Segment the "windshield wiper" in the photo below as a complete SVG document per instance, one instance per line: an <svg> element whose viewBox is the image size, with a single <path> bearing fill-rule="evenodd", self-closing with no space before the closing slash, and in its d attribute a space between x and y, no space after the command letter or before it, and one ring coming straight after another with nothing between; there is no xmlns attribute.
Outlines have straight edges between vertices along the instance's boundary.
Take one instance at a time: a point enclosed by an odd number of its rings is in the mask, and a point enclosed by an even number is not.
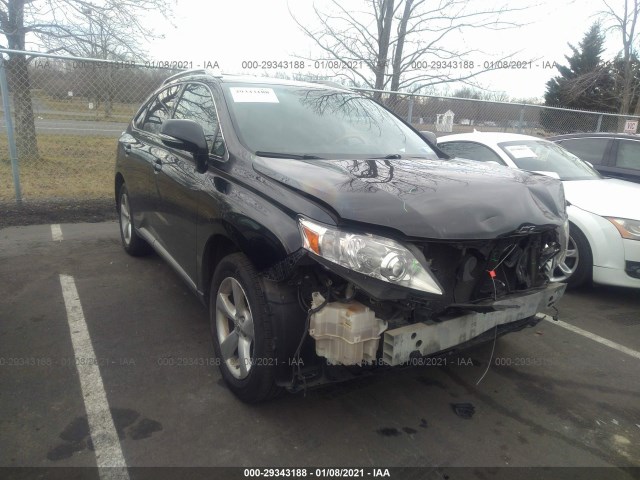
<svg viewBox="0 0 640 480"><path fill-rule="evenodd" d="M315 159L323 159L323 158L315 155L311 155L305 154L302 155L285 153L273 152L260 151L256 151L254 155L265 157L275 158L290 159L310 160Z"/></svg>

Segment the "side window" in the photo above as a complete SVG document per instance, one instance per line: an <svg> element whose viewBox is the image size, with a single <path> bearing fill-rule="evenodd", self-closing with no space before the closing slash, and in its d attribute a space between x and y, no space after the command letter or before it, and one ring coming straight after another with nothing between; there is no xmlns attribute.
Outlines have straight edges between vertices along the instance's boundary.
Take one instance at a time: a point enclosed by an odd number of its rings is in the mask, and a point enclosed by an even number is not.
<svg viewBox="0 0 640 480"><path fill-rule="evenodd" d="M151 133L159 133L163 122L170 117L177 98L176 98L180 90L180 85L174 85L160 92L155 99L150 103L145 115L144 120L140 128Z"/></svg>
<svg viewBox="0 0 640 480"><path fill-rule="evenodd" d="M210 153L217 156L223 156L225 152L225 148L222 137L213 99L208 88L200 84L189 84L185 89L183 94L178 103L174 114L174 118L179 119L189 119L193 120L202 126Z"/></svg>
<svg viewBox="0 0 640 480"><path fill-rule="evenodd" d="M640 170L640 142L632 140L621 140L619 142L616 161L616 167L625 168Z"/></svg>
<svg viewBox="0 0 640 480"><path fill-rule="evenodd" d="M563 147L583 161L587 161L595 165L600 165L604 163L604 154L611 141L611 138L577 138L565 140L556 143Z"/></svg>
<svg viewBox="0 0 640 480"><path fill-rule="evenodd" d="M493 161L505 166L505 163L499 156L488 147L477 143L464 141L466 142L458 142L438 143L438 147L444 151L449 155L453 157L457 157L484 162Z"/></svg>
<svg viewBox="0 0 640 480"><path fill-rule="evenodd" d="M142 128L148 105L144 104L146 105L139 111L134 120L133 123L136 128Z"/></svg>

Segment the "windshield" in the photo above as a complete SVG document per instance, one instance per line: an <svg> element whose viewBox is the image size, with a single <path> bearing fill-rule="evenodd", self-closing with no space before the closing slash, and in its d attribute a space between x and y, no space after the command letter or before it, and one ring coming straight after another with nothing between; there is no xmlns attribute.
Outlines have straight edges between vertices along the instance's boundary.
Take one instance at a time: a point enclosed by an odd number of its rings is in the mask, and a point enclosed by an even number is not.
<svg viewBox="0 0 640 480"><path fill-rule="evenodd" d="M326 89L281 85L253 85L232 84L224 86L224 92L236 131L243 145L253 152L267 156L277 156L290 155L301 158L372 158L377 157L402 158L415 157L438 158L436 154L421 137L383 108L374 102L353 93Z"/></svg>
<svg viewBox="0 0 640 480"><path fill-rule="evenodd" d="M500 148L511 158L518 168L530 171L555 173L561 180L580 180L597 179L602 178L593 168L565 149L558 145L544 140L525 140L499 143Z"/></svg>

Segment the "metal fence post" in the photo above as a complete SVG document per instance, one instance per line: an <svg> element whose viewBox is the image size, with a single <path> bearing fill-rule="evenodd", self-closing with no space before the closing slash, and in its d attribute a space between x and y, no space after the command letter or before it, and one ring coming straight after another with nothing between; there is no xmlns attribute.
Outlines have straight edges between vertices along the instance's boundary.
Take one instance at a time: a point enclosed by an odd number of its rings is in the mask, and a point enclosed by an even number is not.
<svg viewBox="0 0 640 480"><path fill-rule="evenodd" d="M413 108L414 102L413 97L409 97L408 111L407 116L407 122L410 124L412 124L412 120Z"/></svg>
<svg viewBox="0 0 640 480"><path fill-rule="evenodd" d="M4 60L3 55L0 54L0 87L2 94L2 101L4 112L5 127L6 127L9 152L12 170L13 181L17 204L21 206L22 198L20 184L17 151L15 142L14 131L10 108L9 91Z"/></svg>
<svg viewBox="0 0 640 480"><path fill-rule="evenodd" d="M522 133L524 118L525 105L522 105L520 112L518 124L517 133Z"/></svg>
<svg viewBox="0 0 640 480"><path fill-rule="evenodd" d="M603 115L601 113L598 117L596 129L596 132L600 132L601 131L601 127Z"/></svg>

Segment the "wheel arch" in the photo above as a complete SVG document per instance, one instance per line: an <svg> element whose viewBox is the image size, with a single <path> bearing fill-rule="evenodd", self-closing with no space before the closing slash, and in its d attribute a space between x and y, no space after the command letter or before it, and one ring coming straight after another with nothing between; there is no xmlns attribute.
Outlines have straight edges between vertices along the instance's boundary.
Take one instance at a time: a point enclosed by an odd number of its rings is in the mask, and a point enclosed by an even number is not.
<svg viewBox="0 0 640 480"><path fill-rule="evenodd" d="M244 252L258 272L264 270L284 259L291 253L298 250L303 245L296 223L290 219L286 221L280 217L277 222L262 221L257 218L230 212L214 222L199 226L198 243L199 289L206 297L210 288L212 276L219 261L227 255L237 252Z"/></svg>
<svg viewBox="0 0 640 480"><path fill-rule="evenodd" d="M570 228L570 236L572 231L576 231L576 230L582 234L585 238L587 241L587 246L593 258L594 252L594 250L592 246L593 242L589 235L585 232L585 228L582 227L570 220L569 222Z"/></svg>
<svg viewBox="0 0 640 480"><path fill-rule="evenodd" d="M624 265L624 250L619 232L615 228L609 221L600 216L584 210L572 205L568 208L570 224L571 228L578 229L586 239L592 255L593 265L597 266L613 268L620 268L620 265Z"/></svg>
<svg viewBox="0 0 640 480"><path fill-rule="evenodd" d="M119 172L117 172L115 176L115 180L114 185L115 189L114 192L114 196L116 204L116 208L118 211L119 207L119 197L118 199L119 192L121 187L125 182L123 175Z"/></svg>
<svg viewBox="0 0 640 480"><path fill-rule="evenodd" d="M201 290L203 294L203 299L208 308L209 305L209 292L214 272L217 266L222 259L230 254L243 251L235 242L225 235L219 234L214 234L208 238L202 251L202 259L200 263L200 276Z"/></svg>

